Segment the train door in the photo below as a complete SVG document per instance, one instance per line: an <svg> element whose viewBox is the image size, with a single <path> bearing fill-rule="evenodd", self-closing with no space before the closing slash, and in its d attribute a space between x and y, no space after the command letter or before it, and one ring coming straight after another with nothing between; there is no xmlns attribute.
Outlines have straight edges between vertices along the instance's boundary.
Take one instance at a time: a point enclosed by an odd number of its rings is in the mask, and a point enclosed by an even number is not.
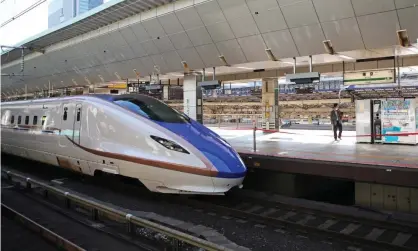
<svg viewBox="0 0 418 251"><path fill-rule="evenodd" d="M79 144L80 144L81 128L82 107L82 104L76 104L75 109L75 113L73 131L73 141Z"/></svg>
<svg viewBox="0 0 418 251"><path fill-rule="evenodd" d="M73 136L74 118L75 120L74 111L74 105L70 103L64 103L61 107L61 112L59 113L61 116L61 125L60 129L61 129L60 135L61 135L60 139L61 147L68 147L72 145L68 140L67 137L72 140L73 140Z"/></svg>

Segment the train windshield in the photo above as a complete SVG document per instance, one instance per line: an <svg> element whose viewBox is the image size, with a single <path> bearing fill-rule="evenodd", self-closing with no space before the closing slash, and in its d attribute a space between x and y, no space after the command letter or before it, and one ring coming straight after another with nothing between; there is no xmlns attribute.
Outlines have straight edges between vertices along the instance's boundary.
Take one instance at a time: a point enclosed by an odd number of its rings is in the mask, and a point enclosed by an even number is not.
<svg viewBox="0 0 418 251"><path fill-rule="evenodd" d="M144 96L140 97L127 97L116 100L114 102L119 105L125 108L142 116L150 119L156 121L170 123L186 123L190 120L184 115L178 112L172 108L165 104L155 99Z"/></svg>

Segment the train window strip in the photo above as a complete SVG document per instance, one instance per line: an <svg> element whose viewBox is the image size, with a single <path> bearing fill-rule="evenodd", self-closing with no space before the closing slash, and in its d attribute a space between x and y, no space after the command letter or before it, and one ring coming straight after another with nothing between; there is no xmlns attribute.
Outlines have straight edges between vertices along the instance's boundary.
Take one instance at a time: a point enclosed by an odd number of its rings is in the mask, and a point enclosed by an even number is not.
<svg viewBox="0 0 418 251"><path fill-rule="evenodd" d="M35 115L33 118L33 125L37 125L38 119L37 115L36 117Z"/></svg>
<svg viewBox="0 0 418 251"><path fill-rule="evenodd" d="M14 119L15 121L14 116L13 114L11 117L11 122L9 123L14 124Z"/></svg>
<svg viewBox="0 0 418 251"><path fill-rule="evenodd" d="M19 114L18 118L18 122L17 122L20 126L21 122L21 116Z"/></svg>
<svg viewBox="0 0 418 251"><path fill-rule="evenodd" d="M29 116L26 116L25 119L25 125L28 125L29 123Z"/></svg>

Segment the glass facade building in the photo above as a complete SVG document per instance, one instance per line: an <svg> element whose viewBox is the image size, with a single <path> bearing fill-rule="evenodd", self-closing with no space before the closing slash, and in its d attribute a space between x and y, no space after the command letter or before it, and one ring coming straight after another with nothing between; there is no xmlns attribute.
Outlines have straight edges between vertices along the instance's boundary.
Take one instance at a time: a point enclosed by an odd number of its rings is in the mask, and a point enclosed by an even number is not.
<svg viewBox="0 0 418 251"><path fill-rule="evenodd" d="M103 4L103 0L74 0L76 3L77 8L76 13L77 11L76 15L78 15L88 11Z"/></svg>
<svg viewBox="0 0 418 251"><path fill-rule="evenodd" d="M76 16L86 12L103 4L103 0L50 0L48 7L48 28L51 28L72 18Z"/></svg>

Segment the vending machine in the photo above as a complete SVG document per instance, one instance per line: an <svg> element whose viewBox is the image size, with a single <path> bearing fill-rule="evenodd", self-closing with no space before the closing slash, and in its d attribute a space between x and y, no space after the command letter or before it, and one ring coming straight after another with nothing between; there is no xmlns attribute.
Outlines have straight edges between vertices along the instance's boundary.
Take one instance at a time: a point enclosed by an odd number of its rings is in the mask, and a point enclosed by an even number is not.
<svg viewBox="0 0 418 251"><path fill-rule="evenodd" d="M416 134L418 128L417 107L416 99L400 98L387 98L389 99L356 100L356 136L358 143L380 143L403 144L418 144L418 138Z"/></svg>

